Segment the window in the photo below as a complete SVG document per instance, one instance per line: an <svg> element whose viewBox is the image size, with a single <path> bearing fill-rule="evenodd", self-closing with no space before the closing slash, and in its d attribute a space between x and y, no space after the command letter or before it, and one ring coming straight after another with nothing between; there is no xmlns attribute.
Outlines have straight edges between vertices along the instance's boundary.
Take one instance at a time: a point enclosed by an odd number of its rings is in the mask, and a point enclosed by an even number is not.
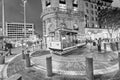
<svg viewBox="0 0 120 80"><path fill-rule="evenodd" d="M97 5L95 5L95 9L97 9Z"/></svg>
<svg viewBox="0 0 120 80"><path fill-rule="evenodd" d="M94 17L91 17L91 20L94 21Z"/></svg>
<svg viewBox="0 0 120 80"><path fill-rule="evenodd" d="M66 4L66 0L59 0L59 3L62 4Z"/></svg>
<svg viewBox="0 0 120 80"><path fill-rule="evenodd" d="M72 4L73 2L73 9L74 11L78 11L78 0L73 0Z"/></svg>
<svg viewBox="0 0 120 80"><path fill-rule="evenodd" d="M73 2L73 7L78 7L78 0L73 0L73 1L72 4Z"/></svg>
<svg viewBox="0 0 120 80"><path fill-rule="evenodd" d="M98 18L96 16L96 21L98 21Z"/></svg>
<svg viewBox="0 0 120 80"><path fill-rule="evenodd" d="M88 3L84 3L86 4L86 7L88 7Z"/></svg>
<svg viewBox="0 0 120 80"><path fill-rule="evenodd" d="M89 13L89 11L90 10L86 9L86 12Z"/></svg>
<svg viewBox="0 0 120 80"><path fill-rule="evenodd" d="M51 0L46 0L46 7L50 7L51 6L51 2L50 4Z"/></svg>
<svg viewBox="0 0 120 80"><path fill-rule="evenodd" d="M92 27L94 28L94 23L92 23Z"/></svg>
<svg viewBox="0 0 120 80"><path fill-rule="evenodd" d="M94 11L92 10L91 9L91 14L94 15Z"/></svg>
<svg viewBox="0 0 120 80"><path fill-rule="evenodd" d="M63 11L66 11L66 7L67 9L66 4L66 0L59 0L59 4L60 2L59 6L61 9L59 10Z"/></svg>
<svg viewBox="0 0 120 80"><path fill-rule="evenodd" d="M101 7L98 7L98 11L102 10L101 9Z"/></svg>
<svg viewBox="0 0 120 80"><path fill-rule="evenodd" d="M98 13L96 10L95 14L97 15Z"/></svg>
<svg viewBox="0 0 120 80"><path fill-rule="evenodd" d="M93 4L91 4L91 8L93 8Z"/></svg>

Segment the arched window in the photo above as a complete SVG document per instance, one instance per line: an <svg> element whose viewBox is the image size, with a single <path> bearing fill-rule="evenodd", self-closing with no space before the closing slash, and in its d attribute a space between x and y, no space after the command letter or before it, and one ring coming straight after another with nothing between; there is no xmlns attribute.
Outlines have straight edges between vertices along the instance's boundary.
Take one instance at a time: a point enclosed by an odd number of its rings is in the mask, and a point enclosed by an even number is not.
<svg viewBox="0 0 120 80"><path fill-rule="evenodd" d="M59 3L62 4L66 4L66 0L59 0Z"/></svg>
<svg viewBox="0 0 120 80"><path fill-rule="evenodd" d="M73 10L76 11L78 10L78 0L73 0L72 2L73 6Z"/></svg>
<svg viewBox="0 0 120 80"><path fill-rule="evenodd" d="M51 0L46 0L46 7L51 7Z"/></svg>

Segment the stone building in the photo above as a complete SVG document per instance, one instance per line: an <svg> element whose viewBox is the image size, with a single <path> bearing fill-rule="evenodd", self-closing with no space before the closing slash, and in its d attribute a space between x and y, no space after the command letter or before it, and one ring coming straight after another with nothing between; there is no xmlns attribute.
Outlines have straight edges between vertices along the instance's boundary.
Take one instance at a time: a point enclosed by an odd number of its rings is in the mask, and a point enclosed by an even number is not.
<svg viewBox="0 0 120 80"><path fill-rule="evenodd" d="M86 27L91 28L101 28L103 27L99 26L97 20L98 22L98 17L97 17L100 10L107 7L110 7L112 2L114 1L112 0L84 0L84 11L86 18L86 23L87 23Z"/></svg>
<svg viewBox="0 0 120 80"><path fill-rule="evenodd" d="M48 50L49 47L53 47L59 49L64 49L70 47L75 46L75 41L79 38L77 38L79 34L83 34L85 33L84 29L85 25L84 10L84 4L83 6L84 1L80 0L41 0L42 2L42 11L43 9L41 17L43 22L43 40L45 44L45 46ZM80 42L79 40L78 42Z"/></svg>
<svg viewBox="0 0 120 80"><path fill-rule="evenodd" d="M74 44L74 40L81 38L80 35L85 33L85 28L98 28L96 29L102 28L98 25L97 20L98 20L97 16L99 12L102 8L110 7L113 0L41 0L42 2L42 13L41 17L43 22L43 34L44 38L43 40L45 44L46 42L46 48L50 47L51 45L58 46L58 44L60 49L61 49L65 48L69 46L73 46Z"/></svg>

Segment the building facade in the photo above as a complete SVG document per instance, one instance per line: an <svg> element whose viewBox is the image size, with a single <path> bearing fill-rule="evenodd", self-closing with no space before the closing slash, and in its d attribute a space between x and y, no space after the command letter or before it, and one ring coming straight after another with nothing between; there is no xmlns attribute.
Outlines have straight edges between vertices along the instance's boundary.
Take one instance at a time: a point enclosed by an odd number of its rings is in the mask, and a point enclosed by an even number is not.
<svg viewBox="0 0 120 80"><path fill-rule="evenodd" d="M86 27L91 28L102 28L102 27L98 25L98 14L100 10L106 8L106 7L110 7L112 2L114 1L112 0L84 0L84 10L86 19L86 23L87 23Z"/></svg>
<svg viewBox="0 0 120 80"><path fill-rule="evenodd" d="M17 40L25 38L25 29L24 31L25 27L24 29L24 23L6 23L6 36L10 39L17 39ZM34 35L34 24L32 23L26 23L26 37L28 37L32 35Z"/></svg>
<svg viewBox="0 0 120 80"><path fill-rule="evenodd" d="M81 0L41 0L42 2L42 9L43 11L41 16L43 23L43 40L45 44L46 48L52 47L55 46L53 47L58 47L58 49L62 49L76 45L75 44L75 40L77 40L77 36L80 34L84 34L85 33L84 30L85 25L84 12L84 5L82 3L84 2Z"/></svg>

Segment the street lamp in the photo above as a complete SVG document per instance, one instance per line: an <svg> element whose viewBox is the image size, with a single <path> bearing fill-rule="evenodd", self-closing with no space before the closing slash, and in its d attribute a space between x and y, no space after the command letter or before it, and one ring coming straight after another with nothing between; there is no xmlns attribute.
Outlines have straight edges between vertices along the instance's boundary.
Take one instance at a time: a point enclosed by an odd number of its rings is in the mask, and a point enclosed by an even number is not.
<svg viewBox="0 0 120 80"><path fill-rule="evenodd" d="M5 28L4 30L5 26L5 15L4 4L4 0L2 0L2 34L3 40L3 44L2 45L4 50L4 40L5 32L4 34L5 30L4 32Z"/></svg>
<svg viewBox="0 0 120 80"><path fill-rule="evenodd" d="M5 15L4 11L5 13L4 8L4 0L2 0L2 33L4 37L4 31L5 19Z"/></svg>
<svg viewBox="0 0 120 80"><path fill-rule="evenodd" d="M24 5L23 8L24 6L24 39L26 39L26 6L27 0L22 0L22 1ZM22 40L22 48L23 54L24 56L23 44L23 38Z"/></svg>
<svg viewBox="0 0 120 80"><path fill-rule="evenodd" d="M26 40L26 6L27 0L22 0L22 1L24 5L24 37Z"/></svg>

